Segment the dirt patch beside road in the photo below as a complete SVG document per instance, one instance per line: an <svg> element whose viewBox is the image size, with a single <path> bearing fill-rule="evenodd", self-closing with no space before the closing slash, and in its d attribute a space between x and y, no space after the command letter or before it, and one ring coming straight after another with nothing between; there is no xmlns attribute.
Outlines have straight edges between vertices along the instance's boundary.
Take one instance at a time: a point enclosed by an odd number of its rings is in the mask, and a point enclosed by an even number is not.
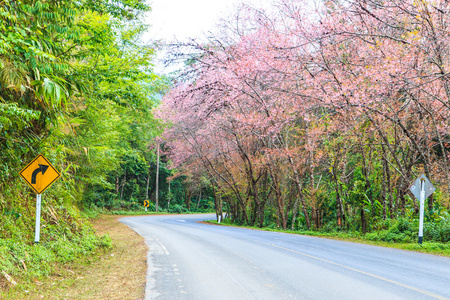
<svg viewBox="0 0 450 300"><path fill-rule="evenodd" d="M7 295L9 299L85 299L106 300L115 299L119 300L128 299L144 299L147 268L147 248L144 239L127 226L118 221L120 216L103 215L92 221L94 227L99 235L109 234L112 241L112 249L72 264L58 266L57 270L52 275L40 281L36 281L32 284L16 287L11 290L11 296Z"/></svg>

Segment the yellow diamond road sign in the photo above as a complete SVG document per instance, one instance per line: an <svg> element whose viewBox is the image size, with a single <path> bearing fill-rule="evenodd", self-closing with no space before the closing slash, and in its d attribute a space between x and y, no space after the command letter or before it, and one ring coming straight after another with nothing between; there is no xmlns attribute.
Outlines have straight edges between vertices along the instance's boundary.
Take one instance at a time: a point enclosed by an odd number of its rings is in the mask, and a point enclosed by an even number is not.
<svg viewBox="0 0 450 300"><path fill-rule="evenodd" d="M20 175L37 194L40 194L44 191L54 182L60 177L60 174L43 155L38 155L35 159L28 164L20 173Z"/></svg>

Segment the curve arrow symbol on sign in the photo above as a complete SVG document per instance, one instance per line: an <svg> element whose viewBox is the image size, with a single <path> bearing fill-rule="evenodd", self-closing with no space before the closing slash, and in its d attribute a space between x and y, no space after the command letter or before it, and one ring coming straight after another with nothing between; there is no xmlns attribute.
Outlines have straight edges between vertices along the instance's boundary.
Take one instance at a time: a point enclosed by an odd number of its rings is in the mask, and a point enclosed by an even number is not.
<svg viewBox="0 0 450 300"><path fill-rule="evenodd" d="M39 167L33 171L31 179L31 182L32 184L36 184L36 180L37 174L42 173L43 176L47 170L49 166L47 165L39 164Z"/></svg>

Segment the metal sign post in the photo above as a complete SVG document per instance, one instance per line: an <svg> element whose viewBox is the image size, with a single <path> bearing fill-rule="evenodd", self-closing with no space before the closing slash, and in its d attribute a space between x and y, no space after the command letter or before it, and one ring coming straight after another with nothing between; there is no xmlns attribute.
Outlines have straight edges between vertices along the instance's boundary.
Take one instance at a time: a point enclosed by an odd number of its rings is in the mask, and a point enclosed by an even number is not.
<svg viewBox="0 0 450 300"><path fill-rule="evenodd" d="M423 173L421 176L417 178L410 188L410 190L413 194L420 202L419 219L419 230L418 243L422 245L423 239L423 228L425 199L426 199L435 191L435 187L433 185Z"/></svg>
<svg viewBox="0 0 450 300"><path fill-rule="evenodd" d="M35 236L35 243L39 243L40 237L40 224L41 206L41 194L37 194L36 199L36 217Z"/></svg>
<svg viewBox="0 0 450 300"><path fill-rule="evenodd" d="M419 230L418 243L421 244L422 244L423 238L423 229L424 211L425 191L425 181L422 177L421 180L421 185L420 200L420 204L419 223Z"/></svg>

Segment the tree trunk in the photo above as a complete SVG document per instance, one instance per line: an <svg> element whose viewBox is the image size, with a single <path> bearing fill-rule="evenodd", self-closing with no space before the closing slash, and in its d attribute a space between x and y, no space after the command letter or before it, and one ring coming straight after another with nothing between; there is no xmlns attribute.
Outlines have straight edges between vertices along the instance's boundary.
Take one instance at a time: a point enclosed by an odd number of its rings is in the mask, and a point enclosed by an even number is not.
<svg viewBox="0 0 450 300"><path fill-rule="evenodd" d="M266 203L266 201L264 201L259 208L259 227L262 228L264 224L264 207Z"/></svg>
<svg viewBox="0 0 450 300"><path fill-rule="evenodd" d="M223 220L222 202L218 195L217 194L216 188L217 187L213 186L214 200L216 215L216 219L219 223L219 220Z"/></svg>
<svg viewBox="0 0 450 300"><path fill-rule="evenodd" d="M259 205L257 213L258 213L258 223L260 228L263 227L264 223L264 208L270 195L272 191L269 187L268 180L268 174L267 170L265 170L262 179L262 192L263 198L260 202L259 200L260 205Z"/></svg>
<svg viewBox="0 0 450 300"><path fill-rule="evenodd" d="M250 221L249 225L252 226L255 224L257 217L257 216L259 209L260 204L258 200L256 199L250 204L252 205L252 209L251 214Z"/></svg>
<svg viewBox="0 0 450 300"><path fill-rule="evenodd" d="M289 160L291 165L293 169L294 177L294 181L296 182L298 195L300 202L302 206L302 211L304 215L307 228L308 230L311 226L310 221L307 210L305 201L304 199L302 183L298 172L295 168L293 161L291 157L289 157Z"/></svg>
<svg viewBox="0 0 450 300"><path fill-rule="evenodd" d="M376 212L375 209L375 205L373 197L371 192L369 192L371 189L371 185L369 179L369 171L367 166L366 155L366 154L362 145L361 140L360 143L360 148L362 156L363 162L363 167L362 171L365 178L365 183L364 192L367 197L368 198L371 205L372 215L372 222L374 222L374 217ZM362 218L364 215L364 232L365 234L366 226L366 221L364 211L364 204L362 204Z"/></svg>
<svg viewBox="0 0 450 300"><path fill-rule="evenodd" d="M191 196L192 196L191 192L188 187L187 187L185 191L185 204L188 210L189 212L190 210L191 200Z"/></svg>
<svg viewBox="0 0 450 300"><path fill-rule="evenodd" d="M339 181L337 177L336 171L338 167L338 160L336 157L331 172L335 183L336 201L336 219L337 225L340 229L342 225L342 204L339 187Z"/></svg>
<svg viewBox="0 0 450 300"><path fill-rule="evenodd" d="M362 233L365 234L366 232L366 220L364 208L364 204L361 208L361 225Z"/></svg>
<svg viewBox="0 0 450 300"><path fill-rule="evenodd" d="M280 218L280 213L279 209L277 209L276 218L276 224L277 228L280 228L281 227Z"/></svg>
<svg viewBox="0 0 450 300"><path fill-rule="evenodd" d="M320 209L317 209L316 212L316 228L319 229L320 229L321 225L320 218Z"/></svg>
<svg viewBox="0 0 450 300"><path fill-rule="evenodd" d="M202 191L202 189L200 189L200 191L197 204L196 208L197 210L198 211L201 199Z"/></svg>
<svg viewBox="0 0 450 300"><path fill-rule="evenodd" d="M384 146L382 146L383 153L382 162L383 169L382 170L382 195L381 195L383 202L383 210L382 214L383 220L386 220L387 216L387 169L387 163L386 156L385 158L386 153L384 149Z"/></svg>
<svg viewBox="0 0 450 300"><path fill-rule="evenodd" d="M126 172L125 174L122 182L120 199L123 200L123 197L124 187L126 183Z"/></svg>
<svg viewBox="0 0 450 300"><path fill-rule="evenodd" d="M293 211L293 216L292 220L291 229L292 231L295 230L295 224L298 213L299 208L300 204L300 199L297 197L294 204Z"/></svg>
<svg viewBox="0 0 450 300"><path fill-rule="evenodd" d="M277 206L277 227L281 227L280 226L284 229L286 229L287 225L287 221L284 213L285 205L283 196L281 190L281 185L279 175L274 169L272 165L269 166L269 171L272 178L273 183L272 187L275 193L275 195Z"/></svg>
<svg viewBox="0 0 450 300"><path fill-rule="evenodd" d="M389 215L390 219L393 219L394 215L393 198L391 182L390 169L387 160L385 160L386 162L386 179L387 191L388 203L388 207Z"/></svg>

